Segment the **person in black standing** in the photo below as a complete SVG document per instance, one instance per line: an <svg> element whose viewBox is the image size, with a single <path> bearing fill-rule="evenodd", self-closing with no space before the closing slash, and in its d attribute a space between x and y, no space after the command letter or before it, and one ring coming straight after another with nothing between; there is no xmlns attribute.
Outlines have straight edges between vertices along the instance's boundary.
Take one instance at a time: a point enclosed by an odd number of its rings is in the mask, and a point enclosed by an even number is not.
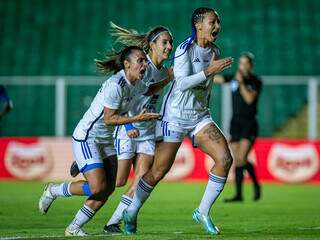
<svg viewBox="0 0 320 240"><path fill-rule="evenodd" d="M261 195L261 188L256 176L254 167L248 160L248 155L253 145L258 134L258 124L256 116L257 112L257 104L262 86L262 82L259 77L253 73L254 61L254 55L248 51L240 55L238 68L235 74L229 75L219 75L215 76L215 83L222 83L229 82L232 95L232 99L233 113L230 126L230 133L231 137L230 144L234 157L236 166L235 171L236 193L234 197L229 199L226 199L225 202L236 202L243 201L242 192L243 173L245 169L249 174L254 184L254 200L256 201L260 199Z"/></svg>
<svg viewBox="0 0 320 240"><path fill-rule="evenodd" d="M2 120L4 116L5 115L12 110L12 103L6 91L4 86L2 85L0 85L0 136L2 136Z"/></svg>

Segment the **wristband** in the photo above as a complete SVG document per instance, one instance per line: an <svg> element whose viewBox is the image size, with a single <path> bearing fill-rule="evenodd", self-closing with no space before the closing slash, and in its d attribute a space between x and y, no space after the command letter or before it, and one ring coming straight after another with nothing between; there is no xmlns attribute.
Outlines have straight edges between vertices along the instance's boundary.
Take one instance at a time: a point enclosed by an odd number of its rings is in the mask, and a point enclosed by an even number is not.
<svg viewBox="0 0 320 240"><path fill-rule="evenodd" d="M136 129L133 125L132 123L128 123L124 125L124 126L126 130L127 131L131 130L135 130Z"/></svg>

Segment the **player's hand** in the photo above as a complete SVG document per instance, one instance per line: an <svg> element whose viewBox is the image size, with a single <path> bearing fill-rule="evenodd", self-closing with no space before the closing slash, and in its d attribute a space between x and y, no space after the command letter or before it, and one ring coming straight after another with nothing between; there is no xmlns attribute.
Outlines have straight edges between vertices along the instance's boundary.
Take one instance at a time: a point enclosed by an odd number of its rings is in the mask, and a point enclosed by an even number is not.
<svg viewBox="0 0 320 240"><path fill-rule="evenodd" d="M231 67L231 66L233 62L233 58L229 57L221 59L217 60L214 60L212 57L210 64L205 71L206 76L210 76L210 75L219 73L228 68Z"/></svg>
<svg viewBox="0 0 320 240"><path fill-rule="evenodd" d="M235 78L240 84L244 82L244 75L239 71L238 70L235 76Z"/></svg>
<svg viewBox="0 0 320 240"><path fill-rule="evenodd" d="M142 121L148 121L158 119L161 115L157 113L150 113L146 111L148 110L144 109L139 115L136 115L135 120L139 122Z"/></svg>
<svg viewBox="0 0 320 240"><path fill-rule="evenodd" d="M130 138L134 138L139 137L139 130L137 129L132 129L127 131L127 136Z"/></svg>

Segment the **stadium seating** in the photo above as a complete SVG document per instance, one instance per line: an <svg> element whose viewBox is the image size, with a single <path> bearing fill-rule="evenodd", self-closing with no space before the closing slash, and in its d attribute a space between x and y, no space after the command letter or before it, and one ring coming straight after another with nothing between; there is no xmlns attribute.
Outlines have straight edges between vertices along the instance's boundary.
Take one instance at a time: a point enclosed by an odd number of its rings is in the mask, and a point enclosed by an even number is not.
<svg viewBox="0 0 320 240"><path fill-rule="evenodd" d="M217 43L221 48L223 56L238 56L243 51L252 51L256 57L256 72L260 75L319 75L318 64L307 64L318 62L320 54L320 32L315 29L320 23L318 15L320 11L320 0L309 0L307 5L304 0L281 1L275 0L249 2L245 0L207 1L193 1L177 0L173 2L168 0L146 2L142 0L131 1L103 0L88 1L84 0L71 1L59 0L1 0L0 7L1 20L0 25L0 55L1 59L0 74L6 76L62 75L66 76L83 75L96 75L93 59L112 46L112 40L108 35L108 24L111 20L120 25L140 31L147 31L149 27L161 24L169 27L172 31L176 47L190 32L190 17L193 9L201 5L214 7L219 12L222 22L222 30ZM15 110L4 122L5 126L1 134L10 135L54 135L54 87L30 86L21 89L16 86L8 86L8 91L14 102ZM259 118L261 122L261 136L271 136L274 130L280 127L306 103L306 95L300 86L278 87L266 86L260 100ZM68 88L68 104L67 133L71 134L74 127L86 107L83 102L85 96L93 96L99 86L85 87L77 87L73 86ZM221 124L220 88L213 90L213 118ZM277 101L277 99L287 99L287 101ZM16 128L23 124L24 128ZM37 114L33 114L36 107ZM236 70L234 66L230 71Z"/></svg>

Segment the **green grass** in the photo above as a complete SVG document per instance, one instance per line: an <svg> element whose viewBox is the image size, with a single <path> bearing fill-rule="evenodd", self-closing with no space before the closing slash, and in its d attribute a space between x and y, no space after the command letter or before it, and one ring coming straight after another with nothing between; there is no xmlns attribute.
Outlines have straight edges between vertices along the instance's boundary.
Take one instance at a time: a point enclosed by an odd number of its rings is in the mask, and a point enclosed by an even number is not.
<svg viewBox="0 0 320 240"><path fill-rule="evenodd" d="M222 234L215 239L289 239L320 239L320 195L319 186L313 185L263 185L263 199L255 204L252 200L251 185L245 185L245 202L240 204L226 204L221 201L225 198L231 196L233 192L233 186L227 185L222 195L216 203L212 210L212 215ZM83 203L84 197L76 197L65 199L58 199L54 204L47 215L43 216L38 213L37 207L38 201L43 189L43 183L35 182L0 182L0 237L20 236L37 238L48 235L62 237L65 228L72 219L77 210ZM109 238L113 240L120 239L206 239L213 238L204 233L200 226L195 224L191 217L192 212L197 206L202 196L206 183L161 183L155 190L141 211L138 226L138 234L134 236L111 236L107 237L93 236L84 239L94 239ZM93 220L83 228L90 234L100 234L103 226L114 210L124 189L117 189L109 201L98 213Z"/></svg>

